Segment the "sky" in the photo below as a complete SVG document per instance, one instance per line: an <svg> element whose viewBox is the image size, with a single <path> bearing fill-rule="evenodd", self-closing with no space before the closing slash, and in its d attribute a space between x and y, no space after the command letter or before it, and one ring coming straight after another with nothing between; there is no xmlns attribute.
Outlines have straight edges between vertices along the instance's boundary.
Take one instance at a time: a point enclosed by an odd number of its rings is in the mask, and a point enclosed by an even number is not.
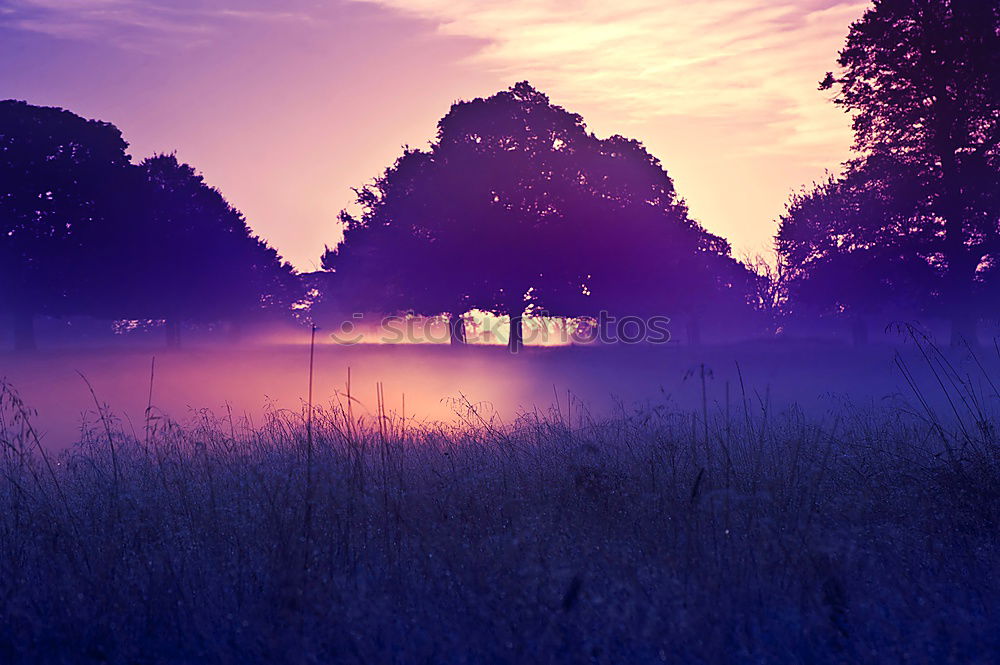
<svg viewBox="0 0 1000 665"><path fill-rule="evenodd" d="M769 251L779 215L792 192L836 169L850 154L850 120L817 85L835 63L851 22L860 17L868 3L855 0L615 0L120 0L0 0L0 97L67 108L83 116L113 122L122 130L134 159L171 151L196 168L246 215L251 227L302 271L317 269L324 245L334 245L341 239L337 213L353 202L352 188L367 183L394 161L404 146L423 147L433 138L436 123L456 100L488 95L526 79L568 110L581 114L597 136L619 134L641 140L664 164L695 219L732 242L736 256Z"/></svg>

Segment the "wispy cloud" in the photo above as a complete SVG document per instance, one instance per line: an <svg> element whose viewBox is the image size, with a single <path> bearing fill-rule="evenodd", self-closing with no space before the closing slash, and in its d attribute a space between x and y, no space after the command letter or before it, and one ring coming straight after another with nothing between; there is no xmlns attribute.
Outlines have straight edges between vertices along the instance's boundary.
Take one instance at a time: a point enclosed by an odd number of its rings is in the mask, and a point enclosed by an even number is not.
<svg viewBox="0 0 1000 665"><path fill-rule="evenodd" d="M483 42L469 64L489 69L509 79L528 78L568 103L602 100L628 119L642 121L671 115L752 127L757 140L740 148L796 151L812 146L844 143L844 122L815 88L824 71L830 69L851 21L858 17L868 3L863 0L713 0L707 3L684 0L494 0L352 0L382 6L432 22L441 34L474 38Z"/></svg>
<svg viewBox="0 0 1000 665"><path fill-rule="evenodd" d="M394 159L400 145L432 137L434 124L455 97L483 94L525 78L583 117L601 134L618 132L644 140L670 171L695 216L739 246L758 247L767 242L790 191L845 158L850 141L850 122L816 85L835 60L851 22L861 15L869 0L0 0L0 41L16 30L25 32L3 52L14 83L5 93L62 105L122 123L134 144L183 148L254 218L257 227L305 265L327 238L322 225L288 224L290 205L301 220L328 217L351 197L349 188ZM89 46L94 42L153 55L141 58ZM312 176L301 170L303 164L322 164ZM154 90L148 90L148 76L160 77Z"/></svg>
<svg viewBox="0 0 1000 665"><path fill-rule="evenodd" d="M467 62L512 82L526 77L567 104L591 109L597 102L625 121L640 122L669 117L694 119L753 137L734 146L735 150L797 153L820 146L845 144L845 121L816 89L816 83L833 62L850 22L861 14L868 0L615 0L329 0L322 2L283 0L0 0L0 26L37 32L60 38L100 40L130 49L147 50L198 45L211 40L232 22L315 23L346 3L374 5L431 23L442 36L471 38L481 45Z"/></svg>
<svg viewBox="0 0 1000 665"><path fill-rule="evenodd" d="M228 21L246 21L313 22L311 14L288 11L282 8L247 9L247 3L219 3L215 8L182 0L0 0L0 27L30 31L62 39L100 40L127 49L143 51L156 50L165 46L180 47L196 46L212 39Z"/></svg>

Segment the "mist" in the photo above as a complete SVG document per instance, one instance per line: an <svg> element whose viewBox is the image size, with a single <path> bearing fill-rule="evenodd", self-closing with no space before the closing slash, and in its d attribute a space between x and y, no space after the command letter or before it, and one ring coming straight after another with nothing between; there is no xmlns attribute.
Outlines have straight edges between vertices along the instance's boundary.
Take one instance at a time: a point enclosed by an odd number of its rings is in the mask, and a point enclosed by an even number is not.
<svg viewBox="0 0 1000 665"><path fill-rule="evenodd" d="M914 343L899 334L859 350L842 341L736 342L697 348L676 342L660 346L530 347L513 356L502 346L470 345L459 350L447 345L381 344L338 345L319 330L313 362L313 403L321 408L351 408L357 417L372 417L377 408L377 388L381 384L386 409L412 423L462 424L472 406L480 416L510 422L523 415L554 410L571 413L575 421L655 408L742 418L745 411L778 413L794 409L814 418L833 418L848 406L885 408L915 402L915 395L898 367L902 361L919 377L929 376L929 368ZM167 349L150 343L88 348L63 348L37 354L0 354L0 373L37 413L31 418L45 448L55 451L70 449L79 439L82 425L98 423L98 405L142 437L148 405L153 422L196 423L207 416L253 425L278 410L304 414L308 396L310 365L309 330L287 328L236 344L195 339L182 349ZM958 368L975 369L971 351L951 354ZM983 351L975 357L988 368L997 366L993 355Z"/></svg>

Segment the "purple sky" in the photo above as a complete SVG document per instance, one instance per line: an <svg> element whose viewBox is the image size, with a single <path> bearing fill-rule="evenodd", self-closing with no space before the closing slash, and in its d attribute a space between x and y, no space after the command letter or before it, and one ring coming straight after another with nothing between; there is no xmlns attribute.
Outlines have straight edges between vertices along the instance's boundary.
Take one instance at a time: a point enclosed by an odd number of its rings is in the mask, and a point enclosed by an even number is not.
<svg viewBox="0 0 1000 665"><path fill-rule="evenodd" d="M364 183L393 161L403 144L422 146L432 137L436 122L456 99L487 95L525 78L584 119L599 136L618 133L642 140L664 163L697 218L712 231L731 239L737 252L767 250L779 215L790 193L848 157L850 120L816 87L867 2L736 0L333 0L0 0L0 96L68 108L83 115L113 122L123 130L136 160L154 152L172 151L201 170L247 216L253 228L302 270L315 269L324 244L335 244L340 236L335 213L352 202L350 188Z"/></svg>

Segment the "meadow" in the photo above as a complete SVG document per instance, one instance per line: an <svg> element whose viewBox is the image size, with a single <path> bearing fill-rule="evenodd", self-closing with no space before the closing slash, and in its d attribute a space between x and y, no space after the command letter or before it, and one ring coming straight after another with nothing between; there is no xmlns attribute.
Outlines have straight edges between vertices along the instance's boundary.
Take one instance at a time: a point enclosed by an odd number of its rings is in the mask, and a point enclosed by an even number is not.
<svg viewBox="0 0 1000 665"><path fill-rule="evenodd" d="M551 396L546 407L515 408L514 415L458 394L448 403L450 418L405 416L381 383L370 398L315 387L316 403L269 409L253 418L229 411L193 411L176 420L155 407L125 420L96 396L73 445L59 450L41 440L31 405L8 383L0 396L0 662L12 663L989 663L1000 650L997 622L1000 605L1000 477L994 360L965 353L959 358L918 340L905 356L870 352L896 365L895 379L909 392L898 399L831 400L808 410L748 382L745 368L773 366L769 349L725 372L731 350L713 350L714 372L690 356L675 363L691 399L654 398L638 377L645 400L612 400L607 408L593 408L569 391L521 379ZM833 356L798 371L837 392L841 362ZM649 350L619 354L604 375L626 366L649 367ZM558 351L529 359L548 378L564 361Z"/></svg>

